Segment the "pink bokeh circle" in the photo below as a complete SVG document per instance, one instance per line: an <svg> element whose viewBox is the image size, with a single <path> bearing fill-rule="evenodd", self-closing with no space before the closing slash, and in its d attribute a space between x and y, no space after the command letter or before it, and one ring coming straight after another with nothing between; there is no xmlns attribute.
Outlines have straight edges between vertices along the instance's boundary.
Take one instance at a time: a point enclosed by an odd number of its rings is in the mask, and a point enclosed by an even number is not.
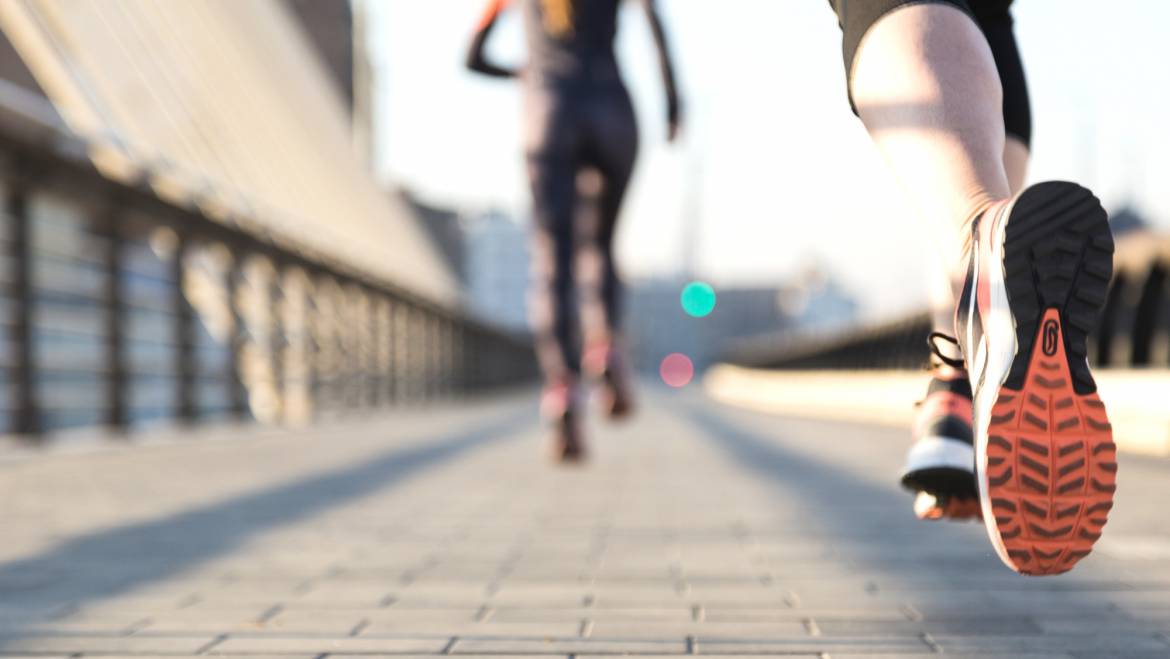
<svg viewBox="0 0 1170 659"><path fill-rule="evenodd" d="M676 388L684 387L692 381L694 374L694 367L690 358L680 353L673 353L666 356L662 361L660 367L660 375L663 381L669 386Z"/></svg>

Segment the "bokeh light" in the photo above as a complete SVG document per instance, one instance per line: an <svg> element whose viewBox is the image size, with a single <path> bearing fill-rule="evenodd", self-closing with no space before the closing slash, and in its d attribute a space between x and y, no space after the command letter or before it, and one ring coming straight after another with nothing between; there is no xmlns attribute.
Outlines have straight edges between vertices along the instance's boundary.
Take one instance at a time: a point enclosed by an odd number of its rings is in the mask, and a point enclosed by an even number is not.
<svg viewBox="0 0 1170 659"><path fill-rule="evenodd" d="M690 383L694 375L694 367L690 358L680 353L673 353L666 356L660 364L660 375L665 384L675 388L683 387Z"/></svg>
<svg viewBox="0 0 1170 659"><path fill-rule="evenodd" d="M713 310L716 304L716 294L712 286L704 282L694 281L684 287L680 297L682 307L687 314L693 317L700 318L709 315Z"/></svg>

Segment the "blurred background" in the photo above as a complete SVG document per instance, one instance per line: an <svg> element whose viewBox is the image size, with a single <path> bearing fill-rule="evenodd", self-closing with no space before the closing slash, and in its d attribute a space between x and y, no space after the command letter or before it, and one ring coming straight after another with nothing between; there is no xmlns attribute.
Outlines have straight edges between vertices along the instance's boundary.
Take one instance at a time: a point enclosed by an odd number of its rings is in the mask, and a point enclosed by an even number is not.
<svg viewBox="0 0 1170 659"><path fill-rule="evenodd" d="M1165 657L1170 646L1170 532L1160 491L1170 476L1170 123L1166 122L1169 4L1160 0L1019 0L1015 10L1036 124L1031 180L1073 178L1101 195L1118 235L1114 283L1089 351L1123 459L1117 505L1096 551L1069 577L1024 580L1000 565L978 524L920 524L896 482L925 375L930 241L847 105L836 21L825 0L660 0L685 104L683 139L670 146L651 36L634 2L624 9L619 53L641 122L642 151L618 234L620 267L627 277L627 341L641 380L638 414L629 424L598 427L586 467L554 469L535 456L549 429L535 415L538 372L526 323L531 213L521 151L520 89L466 72L466 46L486 0L0 0L0 654L23 656L341 656L348 653L591 656L607 654L939 654L1054 657ZM520 24L509 11L489 45L501 62L524 62Z"/></svg>
<svg viewBox="0 0 1170 659"><path fill-rule="evenodd" d="M911 318L926 307L931 235L911 209L847 104L835 17L822 3L734 0L722 3L662 2L661 7L670 31L687 113L682 144L665 144L665 114L652 40L637 6L628 6L619 39L619 53L643 131L643 148L617 239L620 263L629 280L630 337L642 369L654 371L665 355L678 351L690 355L701 369L750 336L753 361L784 361L755 348L800 334L843 330ZM366 15L375 92L375 159L378 177L428 205L449 211L474 235L522 232L528 221L528 195L521 150L520 91L516 85L484 79L464 71L461 62L470 23L482 4L477 0L453 0L439 8L395 1L370 3ZM1161 118L1162 86L1148 84L1133 61L1156 61L1164 55L1152 17L1170 15L1170 9L1144 0L1124 0L1104 14L1068 10L1067 3L1035 0L1016 4L1017 33L1029 78L1036 127L1030 180L1078 180L1100 194L1120 234L1141 228L1164 234L1170 227L1170 202L1160 185L1170 174L1170 157L1157 146L1170 139L1170 129ZM523 327L524 258L480 258L476 247L466 254L470 305L502 323ZM701 322L690 321L677 300L686 283L697 279L715 286L717 309ZM523 36L516 11L506 14L490 45L499 60L523 63ZM1170 365L1166 332L1155 336L1157 364ZM1064 30L1093 33L1093 49L1067 38ZM515 272L487 275L478 268L514 263ZM907 365L906 356L888 354L891 365Z"/></svg>
<svg viewBox="0 0 1170 659"><path fill-rule="evenodd" d="M462 63L481 0L276 0L239 3L4 3L0 54L5 258L3 427L23 435L66 429L229 418L302 423L319 414L523 381L535 374L527 346L529 200L523 170L518 86L474 77ZM637 368L660 380L667 355L703 371L717 362L772 368L907 368L922 363L930 242L847 105L835 18L822 4L738 0L722 3L662 2L687 110L683 140L666 145L663 102L648 29L639 14L622 21L619 52L638 110L645 142L617 239L620 264L628 279L628 338ZM1161 115L1166 91L1131 62L1157 62L1165 55L1157 31L1170 8L1147 0L1119 0L1106 15L1068 11L1065 2L1034 0L1016 7L1018 34L1030 79L1036 128L1031 179L1074 179L1096 190L1112 213L1119 239L1118 277L1093 354L1108 366L1170 366L1170 294L1164 287L1170 202L1162 184L1170 175L1169 128ZM504 62L524 59L520 21L510 11L489 47ZM1055 24L1095 34L1091 50L1065 38Z"/></svg>

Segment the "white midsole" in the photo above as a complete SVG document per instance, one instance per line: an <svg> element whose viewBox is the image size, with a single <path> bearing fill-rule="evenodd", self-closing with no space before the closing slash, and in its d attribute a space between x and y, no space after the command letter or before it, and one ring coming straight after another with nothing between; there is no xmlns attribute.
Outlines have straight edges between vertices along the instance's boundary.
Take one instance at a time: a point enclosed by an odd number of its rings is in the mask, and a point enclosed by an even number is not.
<svg viewBox="0 0 1170 659"><path fill-rule="evenodd" d="M1006 229L1015 201L1015 199L1000 210L1002 215L991 241L990 271L988 277L990 292L990 314L983 319L983 334L977 361L982 360L986 363L982 385L974 382L975 390L974 408L977 412L975 419L975 461L981 508L989 538L999 557L1009 567L1013 566L998 532L989 494L987 463L988 432L992 415L992 409L999 395L1000 389L1009 374L1018 350L1015 325L1006 291L1004 256ZM972 302L977 298L977 291L973 291Z"/></svg>
<svg viewBox="0 0 1170 659"><path fill-rule="evenodd" d="M908 453L904 473L908 474L913 472L938 468L952 468L974 473L975 459L974 447L969 443L947 437L937 436L928 436L920 439L915 442Z"/></svg>

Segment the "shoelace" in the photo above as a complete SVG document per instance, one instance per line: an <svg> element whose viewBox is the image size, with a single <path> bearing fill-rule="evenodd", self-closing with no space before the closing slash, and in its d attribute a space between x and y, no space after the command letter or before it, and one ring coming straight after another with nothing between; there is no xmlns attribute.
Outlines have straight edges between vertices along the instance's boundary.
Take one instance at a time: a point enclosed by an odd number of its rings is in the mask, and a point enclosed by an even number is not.
<svg viewBox="0 0 1170 659"><path fill-rule="evenodd" d="M944 364L956 369L962 370L966 367L962 359L953 359L944 354L936 342L941 340L951 344L960 350L961 355L961 347L957 339L941 332L934 331L930 333L927 339L927 343L932 354L936 357ZM915 408L921 407L925 403L925 399L915 402Z"/></svg>
<svg viewBox="0 0 1170 659"><path fill-rule="evenodd" d="M951 344L961 352L961 347L957 339L944 333L935 331L928 336L927 343L932 354L936 357L944 364L953 368L960 369L966 368L963 359L953 359L944 354L938 345L937 341L941 340Z"/></svg>

